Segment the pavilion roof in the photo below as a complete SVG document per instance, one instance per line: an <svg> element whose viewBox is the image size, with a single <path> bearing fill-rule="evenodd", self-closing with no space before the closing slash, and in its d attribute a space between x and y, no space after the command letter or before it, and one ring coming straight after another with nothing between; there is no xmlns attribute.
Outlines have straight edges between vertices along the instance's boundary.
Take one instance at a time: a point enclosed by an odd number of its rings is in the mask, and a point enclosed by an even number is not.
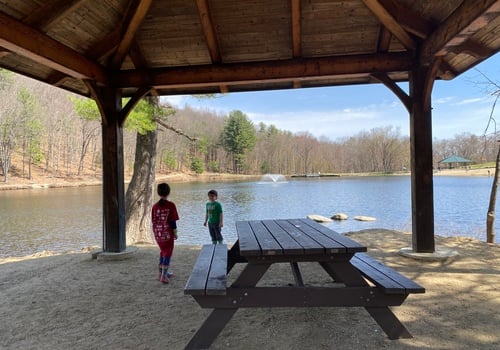
<svg viewBox="0 0 500 350"><path fill-rule="evenodd" d="M470 160L462 157L460 156L454 155L449 157L448 157L439 161L438 163L468 163L473 162Z"/></svg>
<svg viewBox="0 0 500 350"><path fill-rule="evenodd" d="M272 0L235 1L231 0L106 0L101 1L79 0L0 0L0 67L10 70L85 96L91 96L91 88L117 87L124 96L132 96L147 88L159 95L195 94L375 83L391 84L408 80L410 71L417 60L425 64L437 61L435 67L438 79L451 79L498 52L500 45L500 0L418 0Z"/></svg>

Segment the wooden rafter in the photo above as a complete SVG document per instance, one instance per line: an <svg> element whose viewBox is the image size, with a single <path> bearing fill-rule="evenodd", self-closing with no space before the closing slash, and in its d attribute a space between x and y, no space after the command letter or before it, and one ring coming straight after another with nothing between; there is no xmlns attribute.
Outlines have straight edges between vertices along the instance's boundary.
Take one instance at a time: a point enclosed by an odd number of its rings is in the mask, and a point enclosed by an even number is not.
<svg viewBox="0 0 500 350"><path fill-rule="evenodd" d="M473 56L477 58L483 59L492 55L495 53L494 50L491 49L474 40L471 39L464 41L461 45L452 47L449 48L449 51L459 54L460 53L465 53L469 55Z"/></svg>
<svg viewBox="0 0 500 350"><path fill-rule="evenodd" d="M417 45L415 41L412 38L406 31L397 21L392 14L388 12L384 6L377 0L363 0L363 2L374 14L385 27L404 45L406 49L411 50L415 50Z"/></svg>
<svg viewBox="0 0 500 350"><path fill-rule="evenodd" d="M392 34L385 26L381 26L379 37L377 45L377 52L387 52L389 49L392 36Z"/></svg>
<svg viewBox="0 0 500 350"><path fill-rule="evenodd" d="M78 79L91 79L96 81L101 84L107 84L107 77L103 68L99 65L72 49L64 45L42 33L0 12L0 46L5 48L17 54L25 57L35 62L39 62L53 69L64 73Z"/></svg>
<svg viewBox="0 0 500 350"><path fill-rule="evenodd" d="M137 42L134 41L130 49L129 54L130 58L131 58L133 63L136 68L144 68L148 66L147 62L138 45Z"/></svg>
<svg viewBox="0 0 500 350"><path fill-rule="evenodd" d="M392 72L407 71L411 69L413 63L412 56L408 53L382 53L371 55L352 55L348 57L335 57L288 60L272 62L261 62L205 66L195 66L180 68L156 69L146 70L124 71L115 77L114 86L121 88L139 86L150 86L155 88L172 87L214 86L247 84L253 82L291 81L303 78L324 78L342 75L370 74L378 71Z"/></svg>
<svg viewBox="0 0 500 350"><path fill-rule="evenodd" d="M111 67L117 69L120 67L131 46L136 34L142 23L150 7L152 0L134 0L131 5L125 17L125 23L123 26L124 31L122 34L121 39L115 52L111 60Z"/></svg>
<svg viewBox="0 0 500 350"><path fill-rule="evenodd" d="M500 11L500 0L478 0L476 1L464 1L423 43L420 55L420 62L427 64L431 64L435 56L443 56L457 46L461 45L472 35L485 26L483 25L497 18Z"/></svg>
<svg viewBox="0 0 500 350"><path fill-rule="evenodd" d="M291 0L291 8L292 30L293 57L296 58L301 57L302 53L301 38L301 21L300 16L301 18L300 0Z"/></svg>
<svg viewBox="0 0 500 350"><path fill-rule="evenodd" d="M212 63L221 63L221 56L218 42L209 9L208 0L196 0L197 5L201 23L203 31L206 41L210 55Z"/></svg>
<svg viewBox="0 0 500 350"><path fill-rule="evenodd" d="M390 0L379 0L380 3L395 19L405 30L422 39L427 37L431 33L433 29L433 25L431 21L423 17L417 12L405 6L398 1Z"/></svg>

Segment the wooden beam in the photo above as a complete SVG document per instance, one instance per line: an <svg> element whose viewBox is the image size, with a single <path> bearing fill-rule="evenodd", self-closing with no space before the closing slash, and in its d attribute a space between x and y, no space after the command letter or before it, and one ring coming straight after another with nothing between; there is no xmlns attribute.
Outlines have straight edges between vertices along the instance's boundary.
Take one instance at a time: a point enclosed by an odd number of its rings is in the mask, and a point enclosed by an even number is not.
<svg viewBox="0 0 500 350"><path fill-rule="evenodd" d="M408 32L420 38L424 39L432 33L433 29L433 25L431 21L426 19L419 13L407 7L399 1L391 0L378 0L383 7L390 13L401 26L403 28Z"/></svg>
<svg viewBox="0 0 500 350"><path fill-rule="evenodd" d="M135 68L144 68L148 66L148 64L139 46L136 41L134 41L130 49L129 54L130 58L131 58Z"/></svg>
<svg viewBox="0 0 500 350"><path fill-rule="evenodd" d="M112 57L110 66L115 69L119 69L132 44L136 34L142 23L150 7L152 0L136 0L131 3L130 10L125 17L126 19L125 23L123 26L124 30L117 48Z"/></svg>
<svg viewBox="0 0 500 350"><path fill-rule="evenodd" d="M150 88L139 88L134 94L128 101L127 103L119 113L118 123L120 127L123 127L123 125L127 117L131 111L143 97L147 95L152 89Z"/></svg>
<svg viewBox="0 0 500 350"><path fill-rule="evenodd" d="M383 53L369 55L359 55L327 57L310 59L298 59L268 62L255 62L249 63L171 68L125 71L118 72L113 83L117 88L138 87L170 88L175 87L192 87L230 85L238 85L259 82L267 82L290 81L303 78L322 78L333 77L341 75L368 74L379 72L394 72L409 71L413 64L413 59L411 54L407 52Z"/></svg>
<svg viewBox="0 0 500 350"><path fill-rule="evenodd" d="M292 30L293 57L296 58L301 57L302 53L301 38L301 15L300 0L291 0L291 8Z"/></svg>
<svg viewBox="0 0 500 350"><path fill-rule="evenodd" d="M201 23L203 31L212 62L213 63L221 63L221 56L218 42L209 9L208 0L196 0L197 5Z"/></svg>
<svg viewBox="0 0 500 350"><path fill-rule="evenodd" d="M62 44L42 33L0 12L0 46L5 48L17 54L73 77L80 79L90 79L95 80L101 84L107 84L107 80L106 73L102 66L88 59L73 49Z"/></svg>
<svg viewBox="0 0 500 350"><path fill-rule="evenodd" d="M401 101L410 114L412 106L411 100L408 94L397 85L387 74L381 72L379 73L373 73L372 76L374 78L378 81L382 83L394 93Z"/></svg>
<svg viewBox="0 0 500 350"><path fill-rule="evenodd" d="M435 252L434 230L433 172L432 131L432 111L430 101L424 95L430 91L425 87L430 68L425 66L416 64L410 75L410 96L412 104L410 120L411 176L412 210L412 247L414 252L421 253L431 253Z"/></svg>
<svg viewBox="0 0 500 350"><path fill-rule="evenodd" d="M55 71L44 81L47 83L54 86L58 87L69 77L65 74L57 71Z"/></svg>
<svg viewBox="0 0 500 350"><path fill-rule="evenodd" d="M469 39L462 43L461 45L457 46L450 47L449 51L458 54L464 53L476 58L483 59L492 56L495 52L495 50L491 49L483 44L472 39Z"/></svg>
<svg viewBox="0 0 500 350"><path fill-rule="evenodd" d="M438 74L441 79L446 80L450 80L456 77L459 74L443 59L440 64L439 68L439 72Z"/></svg>
<svg viewBox="0 0 500 350"><path fill-rule="evenodd" d="M431 64L436 56L443 56L455 47L460 45L466 41L474 34L492 21L498 18L500 11L500 0L464 0L460 6L425 40L422 46L420 54L420 62L427 65Z"/></svg>
<svg viewBox="0 0 500 350"><path fill-rule="evenodd" d="M8 50L0 47L0 59L7 56L11 54L12 53Z"/></svg>
<svg viewBox="0 0 500 350"><path fill-rule="evenodd" d="M377 52L386 52L388 51L390 47L390 43L392 38L392 34L385 26L381 26L378 39L377 48Z"/></svg>
<svg viewBox="0 0 500 350"><path fill-rule="evenodd" d="M380 3L378 0L363 0L363 2L374 14L385 27L401 42L406 49L411 50L415 50L417 46L415 41L411 37L396 20Z"/></svg>

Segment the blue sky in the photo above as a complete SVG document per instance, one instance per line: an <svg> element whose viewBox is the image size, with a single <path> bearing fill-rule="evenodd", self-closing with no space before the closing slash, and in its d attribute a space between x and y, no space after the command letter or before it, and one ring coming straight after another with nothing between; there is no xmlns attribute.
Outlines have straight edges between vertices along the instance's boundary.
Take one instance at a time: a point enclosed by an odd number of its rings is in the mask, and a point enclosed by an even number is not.
<svg viewBox="0 0 500 350"><path fill-rule="evenodd" d="M227 114L233 110L241 110L256 124L263 122L268 125L272 124L280 129L295 132L307 131L317 137L325 137L331 140L336 140L375 128L388 126L399 127L401 135L409 135L409 115L397 97L381 84L339 87L317 88L224 94L212 99L197 99L191 96L172 96L166 98L173 106L182 107L188 105L194 108L209 110L221 114ZM489 95L484 84L477 83L486 81L476 70L472 69L450 81L436 81L432 92L433 120L433 137L439 139L449 139L466 132L478 135L482 134L487 124L494 98ZM497 54L475 67L495 82L500 83L500 54ZM407 91L408 84L402 84L402 88ZM499 118L499 105L495 116Z"/></svg>

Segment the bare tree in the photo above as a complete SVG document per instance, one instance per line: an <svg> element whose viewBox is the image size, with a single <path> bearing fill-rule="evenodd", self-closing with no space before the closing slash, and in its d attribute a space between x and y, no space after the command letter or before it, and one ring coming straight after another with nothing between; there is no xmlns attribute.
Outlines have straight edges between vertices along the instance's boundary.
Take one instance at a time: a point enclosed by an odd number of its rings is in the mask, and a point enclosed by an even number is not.
<svg viewBox="0 0 500 350"><path fill-rule="evenodd" d="M486 239L488 243L495 243L495 233L494 229L495 213L496 200L498 185L500 174L500 143L498 149L495 166L495 171L493 179L488 210L487 214L486 223ZM497 101L500 97L500 86L498 83L493 81L486 76L480 72L483 76L494 89L491 93L495 97L490 113L487 125L485 129L484 135L487 135L487 132L492 124L494 128L494 135L497 136L496 123L494 116ZM498 143L500 140L497 139Z"/></svg>

